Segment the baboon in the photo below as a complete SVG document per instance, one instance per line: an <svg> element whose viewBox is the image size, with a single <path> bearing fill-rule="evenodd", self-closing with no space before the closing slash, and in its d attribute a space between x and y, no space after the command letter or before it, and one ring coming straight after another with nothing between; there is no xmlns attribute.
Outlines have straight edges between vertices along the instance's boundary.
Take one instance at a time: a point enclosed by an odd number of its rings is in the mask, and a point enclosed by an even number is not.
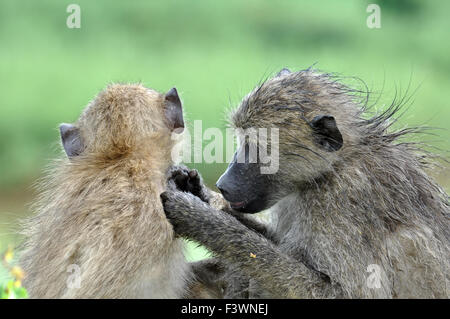
<svg viewBox="0 0 450 319"><path fill-rule="evenodd" d="M40 185L40 196L33 209L38 213L27 220L24 226L25 239L21 260L26 276L24 283L31 298L178 298L192 296L189 291L193 278L191 267L184 258L182 239L175 237L172 226L165 217L159 195L166 187L167 175L171 173L172 158L171 149L178 141L171 136L179 136L184 128L182 105L175 87L164 95L138 84L112 84L98 94L82 113L75 124L61 124L60 130L63 147L67 155L56 161ZM195 282L195 290L205 295L199 284ZM191 192L195 193L195 189L189 188Z"/></svg>
<svg viewBox="0 0 450 319"><path fill-rule="evenodd" d="M235 278L243 277L242 285L231 282L235 289L247 289L249 297L296 298L448 298L450 269L449 228L449 196L424 171L430 161L419 144L400 140L421 130L410 128L394 131L391 127L402 104L396 101L384 112L373 112L370 107L359 99L358 92L343 84L337 75L322 73L311 68L297 72L283 69L279 74L263 83L246 96L231 116L232 125L237 128L279 128L279 170L274 174L261 174L262 162L250 163L247 154L253 140L243 137L234 158L216 184L230 206L222 211L213 208L192 194L181 190L169 190L161 195L165 211L177 234L195 240L210 249L235 274ZM259 212L268 208L272 218L268 224L257 223L249 214ZM244 151L245 161L236 161Z"/></svg>

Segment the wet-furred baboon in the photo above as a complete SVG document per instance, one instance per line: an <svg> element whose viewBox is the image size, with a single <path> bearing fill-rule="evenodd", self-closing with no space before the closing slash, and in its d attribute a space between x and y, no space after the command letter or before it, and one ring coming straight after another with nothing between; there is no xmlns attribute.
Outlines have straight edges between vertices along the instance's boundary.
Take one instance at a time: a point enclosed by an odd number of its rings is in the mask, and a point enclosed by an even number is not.
<svg viewBox="0 0 450 319"><path fill-rule="evenodd" d="M163 95L139 84L112 84L98 94L83 112L75 124L61 124L60 129L63 147L67 155L56 161L39 187L40 197L34 207L36 214L26 221L24 231L26 238L20 262L26 273L24 284L31 298L175 298L190 296L191 270L183 255L184 244L181 239L176 237L171 224L166 219L159 196L166 188L167 175L172 163L171 151L177 140L172 138L184 130L182 107L176 88Z"/></svg>
<svg viewBox="0 0 450 319"><path fill-rule="evenodd" d="M284 70L258 87L245 97L231 117L232 125L237 128L279 128L279 170L274 174L261 174L260 169L263 164L235 161L255 141L243 139L229 167L217 182L217 186L232 208L226 208L230 213L214 209L190 193L181 191L168 191L161 195L167 215L179 235L192 239L206 246L234 272L236 278L243 276L242 286L232 281L233 289L249 289L249 297L302 298L449 298L450 259L449 204L448 195L424 172L428 159L415 144L400 140L416 129L391 130L391 125L399 107L395 102L385 113L369 115L367 108L357 100L353 91L343 84L335 76L309 69L297 72ZM257 223L246 213L255 213L269 208L272 218L268 225ZM246 286L246 278L250 278L250 287Z"/></svg>

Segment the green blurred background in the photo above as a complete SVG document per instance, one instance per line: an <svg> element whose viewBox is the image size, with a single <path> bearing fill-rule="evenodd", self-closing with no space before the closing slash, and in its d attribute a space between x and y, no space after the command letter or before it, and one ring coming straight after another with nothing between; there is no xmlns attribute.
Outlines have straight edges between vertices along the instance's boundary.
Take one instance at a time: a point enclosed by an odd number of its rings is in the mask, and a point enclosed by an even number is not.
<svg viewBox="0 0 450 319"><path fill-rule="evenodd" d="M33 198L32 184L52 157L60 153L58 124L75 120L87 102L108 83L116 81L127 82L141 81L148 86L163 92L176 85L181 94L188 120L203 119L203 127L225 127L225 111L234 105L262 79L284 67L298 70L314 64L321 70L363 78L375 92L385 91L378 105L389 104L395 93L395 88L404 90L412 77L411 90L418 88L409 112L400 120L400 125L424 124L448 129L450 117L449 99L450 77L450 1L258 1L250 0L206 1L44 1L1 0L0 8L0 251L19 242L16 220L27 214L26 206ZM227 164L196 164L211 187ZM67 7L71 2L81 6L81 29L70 29L66 27ZM366 24L368 3L378 3L381 8L381 29L369 29ZM443 149L450 149L449 130L443 130L430 142ZM448 167L432 173L448 191L450 174ZM201 258L202 251L190 249L190 259Z"/></svg>

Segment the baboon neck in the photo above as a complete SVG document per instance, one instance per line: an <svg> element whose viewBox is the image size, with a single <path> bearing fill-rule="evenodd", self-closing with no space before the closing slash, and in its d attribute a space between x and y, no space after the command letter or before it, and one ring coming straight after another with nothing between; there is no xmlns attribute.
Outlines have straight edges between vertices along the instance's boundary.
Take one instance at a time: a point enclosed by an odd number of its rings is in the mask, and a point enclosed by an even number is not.
<svg viewBox="0 0 450 319"><path fill-rule="evenodd" d="M79 162L68 162L62 163L55 168L55 179L70 192L79 193L86 189L92 189L121 187L124 185L128 185L137 191L142 190L163 190L165 183L165 173L171 162L154 157L136 156L127 156L122 158L108 161L104 161L92 158L87 159L83 159Z"/></svg>

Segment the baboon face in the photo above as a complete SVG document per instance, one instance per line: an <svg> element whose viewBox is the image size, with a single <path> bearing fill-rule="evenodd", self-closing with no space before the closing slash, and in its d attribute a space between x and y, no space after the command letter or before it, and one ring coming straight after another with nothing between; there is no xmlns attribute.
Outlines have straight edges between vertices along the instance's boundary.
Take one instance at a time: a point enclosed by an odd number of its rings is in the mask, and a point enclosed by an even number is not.
<svg viewBox="0 0 450 319"><path fill-rule="evenodd" d="M246 213L255 213L265 209L271 206L271 195L274 191L272 180L273 176L261 173L261 165L257 162L250 161L250 149L251 147L249 143L245 143L238 149L224 174L219 179L216 185L226 200L230 202L231 207L236 210Z"/></svg>
<svg viewBox="0 0 450 319"><path fill-rule="evenodd" d="M119 84L113 84L99 94L88 106L75 124L61 124L60 129L61 137L65 151L69 157L92 153L104 155L108 157L114 157L137 151L151 148L152 141L170 136L172 132L179 133L183 131L184 125L181 101L175 88L171 89L168 93L164 95L138 84L123 85Z"/></svg>
<svg viewBox="0 0 450 319"><path fill-rule="evenodd" d="M307 71L292 73L284 68L279 74L264 83L247 96L232 116L232 122L235 127L241 129L255 128L279 129L279 170L272 174L262 174L259 158L256 162L248 160L248 155L242 157L241 153L260 146L254 141L248 141L239 148L226 171L217 182L217 186L234 209L247 213L255 213L268 208L277 202L281 198L297 190L299 186L305 183L312 182L333 169L333 165L339 160L339 152L345 142L334 116L335 111L328 106L333 97L333 91L320 87L320 82L313 73ZM323 95L320 89L332 96ZM245 158L245 161L239 161L238 158Z"/></svg>

